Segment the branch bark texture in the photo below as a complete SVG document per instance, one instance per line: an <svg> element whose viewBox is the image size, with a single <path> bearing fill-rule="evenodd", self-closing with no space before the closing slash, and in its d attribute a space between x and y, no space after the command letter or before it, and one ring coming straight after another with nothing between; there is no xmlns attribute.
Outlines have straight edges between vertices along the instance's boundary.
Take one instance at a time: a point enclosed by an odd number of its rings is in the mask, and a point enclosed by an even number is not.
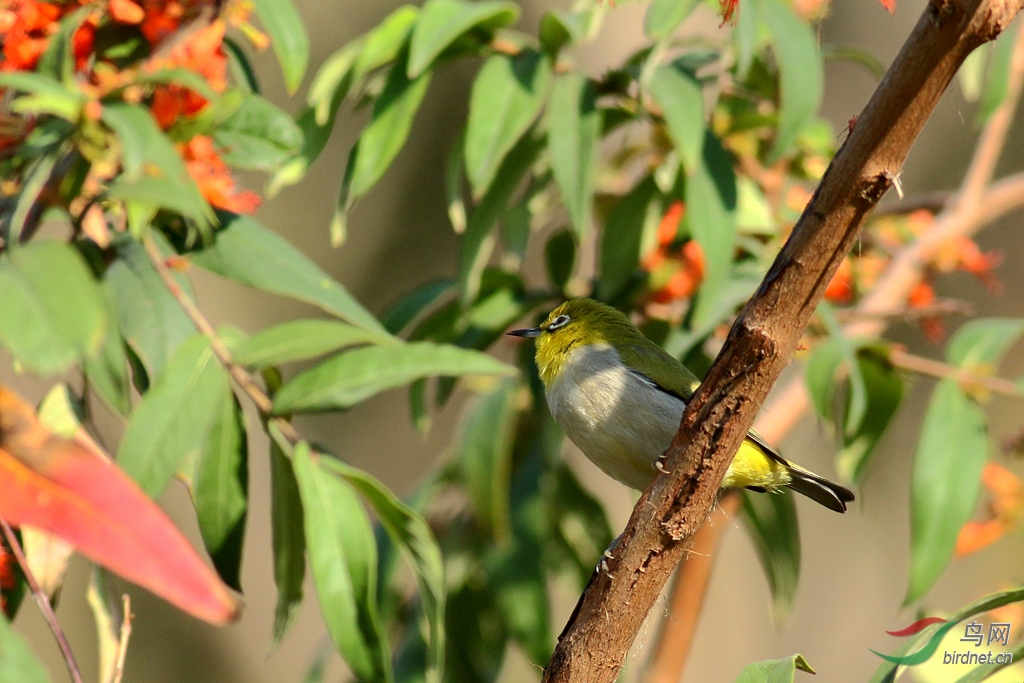
<svg viewBox="0 0 1024 683"><path fill-rule="evenodd" d="M962 62L973 49L994 38L1009 24L1024 0L932 0L833 161L791 235L761 285L734 324L725 345L687 409L665 460L669 474L657 476L638 502L605 571L599 572L586 590L575 620L568 626L544 674L544 683L567 682L610 683L616 680L632 642L663 587L712 508L725 471L776 379L791 359L797 343L834 272L853 245L866 218L897 177L913 143Z"/></svg>

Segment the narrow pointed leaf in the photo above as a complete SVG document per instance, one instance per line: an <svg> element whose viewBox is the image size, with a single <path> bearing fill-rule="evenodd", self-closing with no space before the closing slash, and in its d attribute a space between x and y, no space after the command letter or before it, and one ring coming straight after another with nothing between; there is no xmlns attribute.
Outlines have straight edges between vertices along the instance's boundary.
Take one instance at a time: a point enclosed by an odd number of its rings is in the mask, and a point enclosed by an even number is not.
<svg viewBox="0 0 1024 683"><path fill-rule="evenodd" d="M262 331L240 343L234 350L234 361L249 367L263 367L313 358L350 346L377 343L383 341L379 335L345 323L331 320L308 319L284 323Z"/></svg>
<svg viewBox="0 0 1024 683"><path fill-rule="evenodd" d="M971 518L980 494L982 469L988 458L989 446L983 411L961 389L953 379L939 381L932 395L919 440L912 476L911 505L911 556L909 584L904 604L910 604L922 598L942 573L952 556L960 529Z"/></svg>
<svg viewBox="0 0 1024 683"><path fill-rule="evenodd" d="M571 72L555 78L548 108L547 123L552 170L567 210L578 236L582 236L589 224L592 197L597 146L601 130L601 115L596 106L596 90L592 81L579 72Z"/></svg>
<svg viewBox="0 0 1024 683"><path fill-rule="evenodd" d="M400 58L391 69L383 90L375 102L371 121L361 134L354 153L354 160L346 204L350 204L365 194L381 177L395 159L407 139L415 115L419 108L430 82L430 73L426 73L413 80L406 77L405 60Z"/></svg>
<svg viewBox="0 0 1024 683"><path fill-rule="evenodd" d="M600 278L598 282L599 298L607 301L620 294L639 269L643 236L646 225L653 219L657 220L658 202L652 201L659 196L657 185L649 175L639 183L616 203L605 219L600 241Z"/></svg>
<svg viewBox="0 0 1024 683"><path fill-rule="evenodd" d="M801 654L795 654L784 659L763 661L747 666L736 680L736 683L794 683L795 675L797 670L813 674L815 672Z"/></svg>
<svg viewBox="0 0 1024 683"><path fill-rule="evenodd" d="M481 521L495 539L506 539L511 529L509 494L511 470L512 431L514 427L513 391L517 385L514 381L505 381L496 386L493 391L476 399L466 416L458 452L458 461L469 497Z"/></svg>
<svg viewBox="0 0 1024 683"><path fill-rule="evenodd" d="M470 110L465 141L465 160L468 178L476 198L482 196L493 180L503 159L536 119L545 98L550 77L550 64L547 58L535 51L525 50L514 57L497 53L485 62L474 83L470 101Z"/></svg>
<svg viewBox="0 0 1024 683"><path fill-rule="evenodd" d="M445 636L444 626L446 591L443 560L439 546L425 519L415 510L404 503L376 479L364 472L333 459L323 459L323 463L343 477L347 482L357 489L371 506L394 544L402 551L413 569L419 589L421 605L428 627L428 657L426 679L428 683L439 683L444 669Z"/></svg>
<svg viewBox="0 0 1024 683"><path fill-rule="evenodd" d="M204 447L218 401L229 388L227 375L215 357L205 338L197 335L182 344L133 413L118 450L118 464L153 498L162 492L182 463L195 459Z"/></svg>
<svg viewBox="0 0 1024 683"><path fill-rule="evenodd" d="M844 479L859 483L871 454L900 406L904 390L904 381L897 371L880 356L876 354L861 352L858 356L859 374L864 383L866 396L866 407L859 425L852 433L843 435L843 448L837 457L837 470Z"/></svg>
<svg viewBox="0 0 1024 683"><path fill-rule="evenodd" d="M423 7L412 36L410 55L407 68L409 78L415 78L422 74L446 48L458 38L475 27L492 30L514 23L521 12L515 3L498 0L485 0L478 2L468 2L464 0L429 0Z"/></svg>
<svg viewBox="0 0 1024 683"><path fill-rule="evenodd" d="M303 135L293 118L265 99L251 93L246 95L237 109L216 128L214 138L225 162L238 168L272 172L301 149L303 144Z"/></svg>
<svg viewBox="0 0 1024 683"><path fill-rule="evenodd" d="M112 293L121 335L144 365L151 381L157 378L181 343L196 332L194 326L162 281L147 256L141 244L127 235L114 241L116 257L108 267L104 277L105 286ZM176 280L186 293L191 291L186 278L180 277Z"/></svg>
<svg viewBox="0 0 1024 683"><path fill-rule="evenodd" d="M783 620L790 614L795 599L799 578L801 559L801 548L796 507L793 494L788 490L778 494L760 494L741 490L743 517L747 529L758 555L772 594L774 612L777 619Z"/></svg>
<svg viewBox="0 0 1024 683"><path fill-rule="evenodd" d="M197 264L217 274L249 286L316 305L324 310L368 331L380 333L383 338L389 337L377 320L353 298L351 294L287 241L249 217L224 214L220 217L224 228L216 233L216 243L209 248L189 254Z"/></svg>
<svg viewBox="0 0 1024 683"><path fill-rule="evenodd" d="M302 441L293 450L293 463L305 514L304 521L305 537L318 598L328 631L346 661L360 680L388 682L392 680L390 653L377 611L377 550L373 532L359 496L350 485L327 470L319 461L323 456L312 452L308 444Z"/></svg>
<svg viewBox="0 0 1024 683"><path fill-rule="evenodd" d="M736 234L737 183L731 155L723 148L719 141L709 129L705 134L701 159L695 168L688 172L686 186L687 223L690 233L702 248L705 264L705 276L700 288L693 316L693 326L700 326L719 314L718 300L729 281Z"/></svg>
<svg viewBox="0 0 1024 683"><path fill-rule="evenodd" d="M704 103L701 85L693 75L675 65L659 66L654 70L648 88L652 97L661 109L670 137L683 162L683 166L689 172L695 169L699 162L705 139Z"/></svg>
<svg viewBox="0 0 1024 683"><path fill-rule="evenodd" d="M161 510L112 462L75 441L55 436L40 425L31 407L12 393L0 390L0 480L5 494L0 497L0 516L15 525L29 525L53 534L72 544L80 553L199 618L219 625L235 619L239 605Z"/></svg>
<svg viewBox="0 0 1024 683"><path fill-rule="evenodd" d="M274 577L278 595L276 605L273 637L275 644L283 638L294 619L297 609L303 600L303 583L305 575L305 560L304 511L291 461L279 444L280 438L271 438L271 498L272 544L274 564Z"/></svg>
<svg viewBox="0 0 1024 683"><path fill-rule="evenodd" d="M1024 319L1006 318L987 318L973 320L957 330L946 349L947 360L952 364L972 371L991 372L997 367L1008 349L1024 335Z"/></svg>
<svg viewBox="0 0 1024 683"><path fill-rule="evenodd" d="M225 583L236 590L241 591L240 572L248 506L248 479L247 440L244 416L231 388L225 384L213 407L212 420L203 451L198 460L194 474L193 495L199 527L205 545L218 572Z"/></svg>
<svg viewBox="0 0 1024 683"><path fill-rule="evenodd" d="M253 0L253 7L263 27L268 33L283 74L288 93L293 94L301 83L309 58L309 40L305 27L297 10L290 0Z"/></svg>
<svg viewBox="0 0 1024 683"><path fill-rule="evenodd" d="M471 350L425 342L417 342L400 345L367 347L345 352L301 373L281 387L275 398L274 406L275 414L332 409L349 407L379 392L406 384L420 378L436 376L489 375L515 375L514 369L484 354Z"/></svg>
<svg viewBox="0 0 1024 683"><path fill-rule="evenodd" d="M771 32L773 49L777 58L780 75L780 98L778 119L775 140L766 158L767 164L772 164L791 150L801 129L817 112L820 105L823 91L823 66L814 31L797 16L792 8L780 0L758 0L760 15Z"/></svg>
<svg viewBox="0 0 1024 683"><path fill-rule="evenodd" d="M68 245L51 241L39 241L11 250L0 257L0 342L11 351L14 358L28 369L41 374L53 374L61 372L83 357L98 351L105 338L107 323L107 307L101 292L80 255Z"/></svg>

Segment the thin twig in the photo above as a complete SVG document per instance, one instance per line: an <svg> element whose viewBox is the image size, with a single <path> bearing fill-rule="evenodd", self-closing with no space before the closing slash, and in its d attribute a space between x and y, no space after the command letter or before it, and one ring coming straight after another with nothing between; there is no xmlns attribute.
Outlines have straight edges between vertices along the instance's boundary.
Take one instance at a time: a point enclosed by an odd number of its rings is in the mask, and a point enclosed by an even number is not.
<svg viewBox="0 0 1024 683"><path fill-rule="evenodd" d="M120 631L120 636L115 667L112 674L110 683L122 683L129 640L132 632L132 623L133 615L131 611L131 602L129 594L125 593L122 597L123 603L123 618Z"/></svg>
<svg viewBox="0 0 1024 683"><path fill-rule="evenodd" d="M258 385L243 367L234 362L232 354L211 324L188 295L180 287L151 236L147 234L142 240L148 257L168 291L174 297L201 334L207 338L214 354L243 392L249 397L265 419L272 420L276 423L285 437L293 443L299 442L299 437L292 425L286 419L273 417L273 401Z"/></svg>
<svg viewBox="0 0 1024 683"><path fill-rule="evenodd" d="M1024 398L1024 394L1015 382L1004 378L987 375L959 368L942 362L908 353L900 349L891 349L888 355L888 360L895 366L920 374L942 379L952 379L966 388L982 388L1001 395L1017 398Z"/></svg>
<svg viewBox="0 0 1024 683"><path fill-rule="evenodd" d="M13 530L5 519L0 518L0 525L10 547L29 586L31 592L44 618L48 624L61 650L70 674L73 683L82 683L82 677L79 668L62 627L56 617L48 598L39 585L30 569L22 548Z"/></svg>
<svg viewBox="0 0 1024 683"><path fill-rule="evenodd" d="M968 302L952 299L939 300L932 304L914 308L905 306L887 311L880 311L862 312L855 308L835 311L836 318L842 323L871 319L912 321L924 318L948 315L972 315L975 311L974 307Z"/></svg>

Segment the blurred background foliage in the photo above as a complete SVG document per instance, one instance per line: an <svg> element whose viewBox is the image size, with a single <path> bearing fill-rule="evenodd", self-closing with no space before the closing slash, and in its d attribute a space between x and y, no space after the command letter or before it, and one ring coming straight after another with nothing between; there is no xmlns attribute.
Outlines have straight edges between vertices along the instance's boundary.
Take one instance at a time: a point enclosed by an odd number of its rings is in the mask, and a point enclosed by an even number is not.
<svg viewBox="0 0 1024 683"><path fill-rule="evenodd" d="M593 295L628 311L648 335L699 373L707 368L733 317L760 280L920 8L907 2L893 19L874 3L838 4L744 0L726 23L717 4L679 1L549 4L431 0L423 5L297 3L254 2L256 25L236 15L221 49L228 70L210 92L176 71L142 92L153 120L137 118L142 107L108 103L124 84L112 83L98 123L82 101L65 102L38 84L0 78L41 121L25 154L5 157L5 177L20 179L6 200L5 240L17 239L39 186L74 148L100 169L102 219L128 228L105 244L88 230L87 210L69 203L78 249L116 300L136 392L95 366L92 341L47 355L3 337L15 360L36 373L58 372L82 355L95 398L89 418L150 495L159 494L176 470L190 485L199 519L178 487L161 498L212 557L225 582L242 587L250 608L240 624L218 633L140 595L127 680L302 680L312 660L333 681L345 668L330 645L362 679L438 680L473 681L536 679L577 596L636 497L604 479L564 440L547 413L528 347L501 339L513 322L536 319L565 296ZM722 548L686 680L734 680L747 663L801 652L819 670L867 680L880 663L867 649L890 650L883 633L924 613L947 612L1018 581L1019 537L973 555L1015 527L1022 508L1014 458L1020 449L1019 384L998 392L978 379L1021 375L1019 274L998 264L1019 262L1024 248L1012 222L948 241L901 300L886 338L850 336L848 327L900 252L934 228L948 198L931 196L907 210L894 196L835 278L792 373L805 381L816 415L782 446L788 456L820 472L834 453L838 475L858 486L860 502L842 519L807 510L787 496L745 496L741 515L749 534L729 534ZM216 414L200 402L189 424L173 424L174 411L160 411L160 379L195 366L191 326L145 264L141 235L147 234L219 329L238 362L261 376L277 415L290 416L308 442L290 439L248 407L227 399L220 423L248 423L252 456L238 500L204 504L201 471L175 466L154 475L145 463L200 447L150 438L161 430L203 438ZM910 200L959 186L978 131L1009 96L1015 30L971 57L917 146L900 184ZM59 612L88 671L94 645L82 596L84 568L73 564ZM16 625L62 676L36 615L24 607ZM183 164L163 136L177 144L188 171L154 189L142 168ZM37 399L53 384L3 367L4 382ZM627 677L641 671L658 613L627 664ZM1019 171L1019 135L1009 136L1000 176ZM225 163L270 198L251 219L260 197L234 184ZM217 535L216 520L231 509L245 531ZM921 681L958 680L959 669L912 672ZM513 378L491 359L454 348L489 352L521 369ZM193 111L188 92L201 92L210 100ZM40 231L64 236L52 215ZM1008 610L1000 618L1024 626L1024 615ZM256 51L268 36L276 57ZM374 393L409 384L406 395ZM266 297L232 282L291 298ZM947 567L956 549L970 557Z"/></svg>

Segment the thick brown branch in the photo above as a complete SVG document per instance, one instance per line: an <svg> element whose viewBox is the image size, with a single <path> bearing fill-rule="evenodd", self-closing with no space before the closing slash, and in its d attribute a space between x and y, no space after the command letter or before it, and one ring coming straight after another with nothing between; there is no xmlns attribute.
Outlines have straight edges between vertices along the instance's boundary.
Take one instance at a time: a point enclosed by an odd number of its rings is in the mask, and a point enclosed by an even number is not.
<svg viewBox="0 0 1024 683"><path fill-rule="evenodd" d="M871 99L851 135L832 162L819 187L757 292L736 321L721 353L686 410L666 462L670 475L658 476L638 502L608 566L587 589L578 614L559 643L543 678L545 682L563 681L614 682L633 639L694 534L707 518L726 470L770 388L789 361L800 336L838 265L852 246L862 224L899 172L912 144L965 57L980 44L997 36L1020 8L1020 0L936 0L930 4Z"/></svg>

